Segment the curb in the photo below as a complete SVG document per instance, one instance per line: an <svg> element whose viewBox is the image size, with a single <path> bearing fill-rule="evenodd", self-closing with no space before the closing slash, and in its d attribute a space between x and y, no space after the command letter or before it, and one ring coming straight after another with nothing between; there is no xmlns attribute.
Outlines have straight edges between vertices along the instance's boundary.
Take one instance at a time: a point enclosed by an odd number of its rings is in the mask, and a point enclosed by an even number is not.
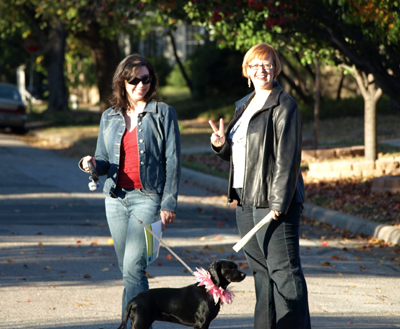
<svg viewBox="0 0 400 329"><path fill-rule="evenodd" d="M333 226L346 229L351 232L358 234L363 234L396 245L400 245L400 229L393 226L380 224L363 219L358 217L333 210L321 207L311 203L304 203L303 215L319 222L323 222ZM208 189L212 191L224 194L227 192L228 180L199 172L186 168L182 167L181 172L181 179L189 181L195 185Z"/></svg>
<svg viewBox="0 0 400 329"><path fill-rule="evenodd" d="M366 220L362 218L321 207L311 203L304 203L303 215L314 220L325 223L338 227L346 229L351 232L359 234L363 234L379 240L383 240L388 243L391 243L395 245L400 245L400 229L393 226L380 224Z"/></svg>

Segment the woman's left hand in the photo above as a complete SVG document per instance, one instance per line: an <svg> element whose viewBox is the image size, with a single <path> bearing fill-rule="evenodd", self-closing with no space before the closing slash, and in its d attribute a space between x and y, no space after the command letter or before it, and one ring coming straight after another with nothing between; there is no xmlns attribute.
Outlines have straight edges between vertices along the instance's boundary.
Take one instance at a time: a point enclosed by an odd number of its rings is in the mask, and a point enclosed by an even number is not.
<svg viewBox="0 0 400 329"><path fill-rule="evenodd" d="M278 220L278 218L282 213L278 211L274 210L272 210L271 209L270 214L272 214L274 220Z"/></svg>
<svg viewBox="0 0 400 329"><path fill-rule="evenodd" d="M162 210L160 214L162 223L162 230L164 233L165 226L174 223L176 217L176 213L174 212Z"/></svg>

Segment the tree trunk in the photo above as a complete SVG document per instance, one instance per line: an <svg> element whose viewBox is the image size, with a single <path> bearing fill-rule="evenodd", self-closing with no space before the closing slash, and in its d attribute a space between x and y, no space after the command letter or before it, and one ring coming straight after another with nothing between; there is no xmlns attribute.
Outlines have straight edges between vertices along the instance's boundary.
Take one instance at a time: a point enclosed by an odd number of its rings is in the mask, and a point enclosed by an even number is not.
<svg viewBox="0 0 400 329"><path fill-rule="evenodd" d="M372 97L368 97L364 99L364 139L365 155L365 159L369 161L375 161L377 158L377 111L376 107L378 102Z"/></svg>
<svg viewBox="0 0 400 329"><path fill-rule="evenodd" d="M180 59L177 53L176 45L175 40L172 33L171 28L170 30L169 28L167 33L170 38L173 49L173 54L174 52L175 59L186 82L186 83L189 88L191 92L192 90L192 83L186 72Z"/></svg>
<svg viewBox="0 0 400 329"><path fill-rule="evenodd" d="M49 92L48 109L50 111L68 111L69 107L68 103L69 95L65 79L64 72L65 52L65 48L67 33L62 23L58 22L51 26L48 27L47 47L47 51L44 56L44 64L47 70L47 76Z"/></svg>
<svg viewBox="0 0 400 329"><path fill-rule="evenodd" d="M366 74L357 69L355 65L351 67L343 65L341 66L351 71L352 71L359 87L364 100L364 137L365 159L369 161L375 161L377 158L377 104L383 93L381 88L377 87L373 74Z"/></svg>
<svg viewBox="0 0 400 329"><path fill-rule="evenodd" d="M68 100L69 96L64 74L65 50L67 32L63 24L54 17L46 20L46 28L41 28L43 22L42 17L36 17L35 9L24 4L23 9L29 18L33 30L34 30L38 40L40 51L44 58L43 63L47 70L47 76L49 92L48 111L62 111L69 110Z"/></svg>
<svg viewBox="0 0 400 329"><path fill-rule="evenodd" d="M120 60L119 57L119 50L116 38L110 39L102 37L100 33L100 27L98 23L91 23L89 27L88 31L77 33L77 38L83 41L90 49L94 62L96 73L96 78L100 96L100 109L103 113L109 106L109 101L112 91L112 83L115 70Z"/></svg>
<svg viewBox="0 0 400 329"><path fill-rule="evenodd" d="M341 73L341 78L339 82L339 85L337 91L336 99L339 100L341 99L341 91L342 89L345 76L343 69Z"/></svg>
<svg viewBox="0 0 400 329"><path fill-rule="evenodd" d="M314 150L318 150L318 136L319 118L320 98L320 64L317 59L315 62L316 71L315 69L315 95L314 116L314 125L313 129L314 133Z"/></svg>

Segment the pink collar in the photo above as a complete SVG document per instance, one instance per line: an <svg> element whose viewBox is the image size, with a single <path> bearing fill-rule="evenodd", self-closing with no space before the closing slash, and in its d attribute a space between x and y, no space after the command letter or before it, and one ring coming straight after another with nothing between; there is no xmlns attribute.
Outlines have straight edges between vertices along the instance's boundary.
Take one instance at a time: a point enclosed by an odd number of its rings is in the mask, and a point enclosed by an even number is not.
<svg viewBox="0 0 400 329"><path fill-rule="evenodd" d="M193 273L194 274L196 278L196 282L198 282L198 286L205 286L206 289L213 297L216 305L217 303L220 298L221 304L227 303L225 304L231 304L232 302L232 298L234 297L234 293L230 291L227 289L225 290L221 287L219 287L213 283L210 273L202 268L198 269L197 267L196 270L198 270Z"/></svg>

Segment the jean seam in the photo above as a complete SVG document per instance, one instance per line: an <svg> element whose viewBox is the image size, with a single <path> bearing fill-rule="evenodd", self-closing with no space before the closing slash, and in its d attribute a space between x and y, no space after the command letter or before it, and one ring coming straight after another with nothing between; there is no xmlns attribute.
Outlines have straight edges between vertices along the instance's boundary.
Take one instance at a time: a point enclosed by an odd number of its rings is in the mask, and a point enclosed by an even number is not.
<svg viewBox="0 0 400 329"><path fill-rule="evenodd" d="M297 288L295 283L295 279L294 277L292 263L290 258L289 255L287 240L287 236L286 231L284 226L284 240L286 241L285 246L287 260L289 263L290 274L293 287L293 288L295 292L295 296L299 295L298 294ZM286 224L283 220L283 225L285 226Z"/></svg>

